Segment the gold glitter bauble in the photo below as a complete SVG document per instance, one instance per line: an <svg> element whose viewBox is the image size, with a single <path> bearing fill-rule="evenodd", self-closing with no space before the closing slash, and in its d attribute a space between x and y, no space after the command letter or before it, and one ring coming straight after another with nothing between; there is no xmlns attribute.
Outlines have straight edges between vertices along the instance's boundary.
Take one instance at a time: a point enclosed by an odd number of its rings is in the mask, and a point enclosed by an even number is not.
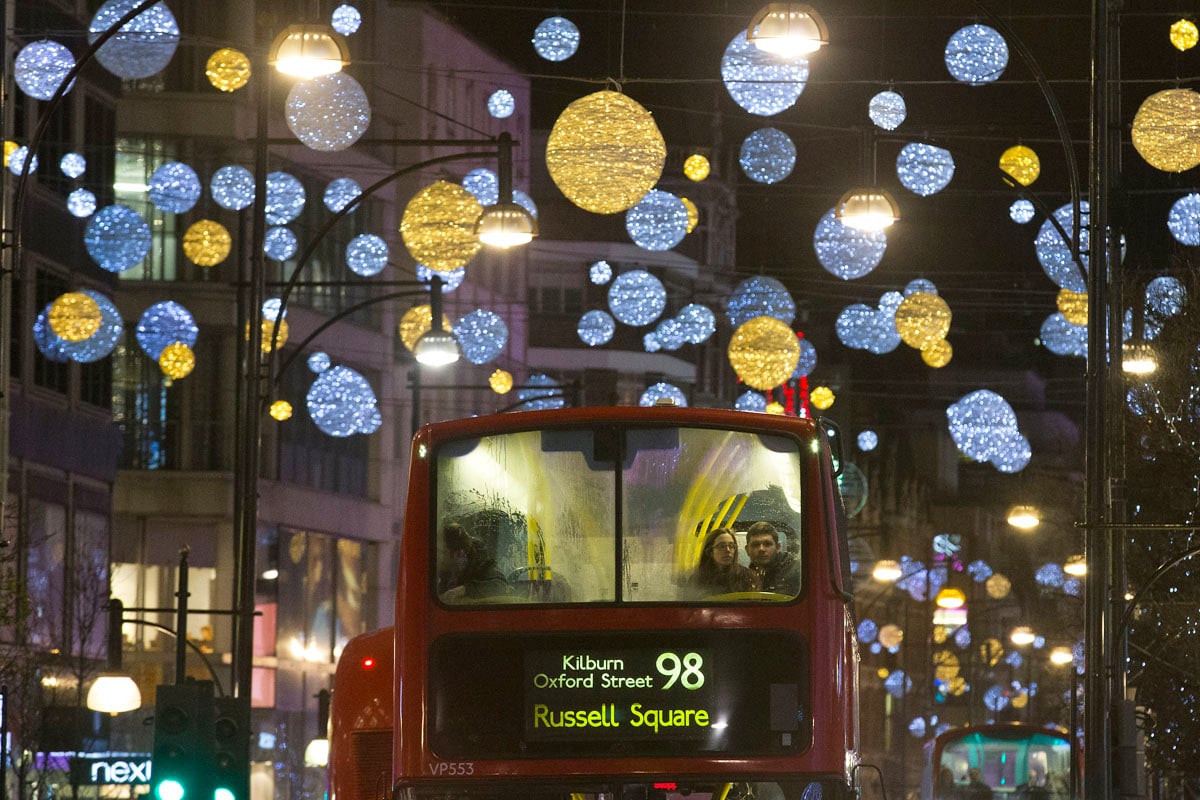
<svg viewBox="0 0 1200 800"><path fill-rule="evenodd" d="M573 101L558 117L547 140L545 159L548 170L555 184L568 200L587 211L602 214L618 213L635 205L658 181L662 173L666 154L665 142L650 112L635 101L618 92L603 90Z"/></svg>
<svg viewBox="0 0 1200 800"><path fill-rule="evenodd" d="M1188 50L1200 43L1200 31L1191 20L1181 19L1171 25L1169 36L1172 45L1182 52Z"/></svg>
<svg viewBox="0 0 1200 800"><path fill-rule="evenodd" d="M251 74L251 65L247 56L240 51L232 48L223 48L214 52L206 62L206 75L213 86L223 92L232 92L245 86L249 81Z"/></svg>
<svg viewBox="0 0 1200 800"><path fill-rule="evenodd" d="M1011 582L1007 577L1000 573L996 573L989 577L985 583L985 588L989 597L993 599L1002 599L1008 596L1011 590Z"/></svg>
<svg viewBox="0 0 1200 800"><path fill-rule="evenodd" d="M58 337L69 342L79 342L87 340L96 333L102 323L102 314L99 306L95 300L83 292L68 292L55 299L51 305L47 317L50 330Z"/></svg>
<svg viewBox="0 0 1200 800"><path fill-rule="evenodd" d="M999 661L1003 654L1004 650L1002 645L998 639L994 638L988 638L979 645L979 652L982 662L987 666L995 666Z"/></svg>
<svg viewBox="0 0 1200 800"><path fill-rule="evenodd" d="M881 627L878 632L878 640L883 647L890 649L898 646L902 643L904 635L903 629L892 622Z"/></svg>
<svg viewBox="0 0 1200 800"><path fill-rule="evenodd" d="M699 217L699 211L695 203L688 198L681 196L680 199L684 205L687 211L687 219L686 232L691 233L695 228L698 223Z"/></svg>
<svg viewBox="0 0 1200 800"><path fill-rule="evenodd" d="M1040 160L1035 151L1028 147L1021 145L1017 145L1006 149L999 159L999 168L1023 186L1030 186L1040 176Z"/></svg>
<svg viewBox="0 0 1200 800"><path fill-rule="evenodd" d="M693 154L686 159L683 166L684 175L692 180L697 182L702 181L709 176L711 169L709 160L703 154Z"/></svg>
<svg viewBox="0 0 1200 800"><path fill-rule="evenodd" d="M426 304L412 307L404 314L398 326L399 335L407 350L412 351L418 339L426 332L432 328L432 311L430 305ZM443 330L450 331L451 327L449 319L443 314Z"/></svg>
<svg viewBox="0 0 1200 800"><path fill-rule="evenodd" d="M961 667L959 658L952 651L946 650L939 650L934 653L933 659L935 679L942 682L948 682L959 675Z"/></svg>
<svg viewBox="0 0 1200 800"><path fill-rule="evenodd" d="M945 338L949 331L951 320L951 312L949 306L940 296L926 292L915 292L905 297L897 308L895 315L896 330L903 342L918 350Z"/></svg>
<svg viewBox="0 0 1200 800"><path fill-rule="evenodd" d="M1200 164L1200 94L1190 89L1179 88L1160 91L1150 96L1141 104L1133 120L1131 136L1134 147L1146 162L1157 169L1169 172L1183 172Z"/></svg>
<svg viewBox="0 0 1200 800"><path fill-rule="evenodd" d="M1086 325L1088 321L1088 295L1084 293L1077 293L1065 288L1059 291L1056 298L1057 309L1069 323L1076 325Z"/></svg>
<svg viewBox="0 0 1200 800"><path fill-rule="evenodd" d="M507 394L513 388L513 376L508 371L501 369L496 369L489 377L489 385L494 392L501 395Z"/></svg>
<svg viewBox="0 0 1200 800"><path fill-rule="evenodd" d="M290 402L281 399L273 402L269 409L270 416L276 420L281 422L290 419L293 413L293 408Z"/></svg>
<svg viewBox="0 0 1200 800"><path fill-rule="evenodd" d="M828 386L817 386L810 392L809 399L810 404L819 410L826 410L832 406L836 399L834 392Z"/></svg>
<svg viewBox="0 0 1200 800"><path fill-rule="evenodd" d="M264 353L270 353L272 349L271 342L271 336L275 326L275 321L264 317L261 321L261 351ZM280 319L277 334L276 332L277 346L280 348L286 344L289 336L289 327L286 319ZM248 341L250 337L250 333L249 322L245 329L245 336Z"/></svg>
<svg viewBox="0 0 1200 800"><path fill-rule="evenodd" d="M3 166L8 169L9 165L9 160L12 153L19 149L20 145L16 141L5 140L3 147Z"/></svg>
<svg viewBox="0 0 1200 800"><path fill-rule="evenodd" d="M951 360L953 356L953 349L950 343L946 339L942 339L937 341L930 343L921 349L921 356L924 363L933 368L941 368L947 365Z"/></svg>
<svg viewBox="0 0 1200 800"><path fill-rule="evenodd" d="M1021 709L1027 706L1029 698L1027 691L1023 690L1016 693L1011 699L1011 704L1014 709Z"/></svg>
<svg viewBox="0 0 1200 800"><path fill-rule="evenodd" d="M786 381L794 371L800 357L800 346L796 335L786 323L771 316L759 316L746 321L734 333L728 347L728 357L731 365L740 379L752 388L768 390Z"/></svg>
<svg viewBox="0 0 1200 800"><path fill-rule="evenodd" d="M765 409L765 413L775 415L783 415L785 410L784 406L777 402L771 402L766 405Z"/></svg>
<svg viewBox="0 0 1200 800"><path fill-rule="evenodd" d="M228 257L231 249L232 239L227 229L217 221L202 219L192 224L184 234L182 246L185 256L200 267L211 267L221 263Z"/></svg>
<svg viewBox="0 0 1200 800"><path fill-rule="evenodd" d="M182 379L191 373L195 366L195 354L187 344L180 342L174 342L164 347L159 356L158 363L163 373L173 379Z"/></svg>
<svg viewBox="0 0 1200 800"><path fill-rule="evenodd" d="M480 250L481 244L475 234L475 224L483 210L476 198L462 186L445 181L437 181L416 194L406 206L400 226L400 233L407 249L414 260L437 272L452 272L466 265Z"/></svg>

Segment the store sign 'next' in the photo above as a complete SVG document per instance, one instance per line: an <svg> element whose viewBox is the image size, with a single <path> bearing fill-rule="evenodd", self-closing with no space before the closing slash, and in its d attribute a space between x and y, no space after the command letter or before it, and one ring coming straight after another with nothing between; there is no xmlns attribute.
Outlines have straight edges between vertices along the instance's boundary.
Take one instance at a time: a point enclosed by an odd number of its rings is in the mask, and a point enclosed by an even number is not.
<svg viewBox="0 0 1200 800"><path fill-rule="evenodd" d="M73 761L73 769L81 784L92 785L149 784L151 775L151 759L150 754L131 753L118 755L108 754L101 756L89 756L81 753Z"/></svg>

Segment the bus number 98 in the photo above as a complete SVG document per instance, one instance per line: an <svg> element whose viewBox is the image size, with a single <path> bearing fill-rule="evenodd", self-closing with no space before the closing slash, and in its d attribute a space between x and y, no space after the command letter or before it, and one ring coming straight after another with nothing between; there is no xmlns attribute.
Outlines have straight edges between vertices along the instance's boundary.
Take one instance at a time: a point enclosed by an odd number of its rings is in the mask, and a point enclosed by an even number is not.
<svg viewBox="0 0 1200 800"><path fill-rule="evenodd" d="M678 680L682 687L688 690L698 690L704 685L703 660L699 654L694 652L685 653L682 657L673 652L668 651L660 654L657 659L656 666L659 672L669 680L661 688L668 691Z"/></svg>

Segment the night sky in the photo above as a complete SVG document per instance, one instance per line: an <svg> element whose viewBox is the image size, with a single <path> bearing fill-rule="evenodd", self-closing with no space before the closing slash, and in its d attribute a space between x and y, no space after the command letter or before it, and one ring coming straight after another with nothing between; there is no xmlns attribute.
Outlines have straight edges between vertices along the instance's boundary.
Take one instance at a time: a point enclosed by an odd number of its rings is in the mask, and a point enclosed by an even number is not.
<svg viewBox="0 0 1200 800"><path fill-rule="evenodd" d="M1069 201L1064 149L1033 70L1043 71L1061 105L1085 193L1088 167L1090 3L1077 0L978 3L965 0L856 0L814 4L828 23L831 44L810 58L810 81L795 106L773 117L754 117L735 104L720 81L719 63L726 46L761 3L727 0L601 0L550 4L446 1L430 4L534 79L532 118L535 128L549 128L566 104L617 79L625 92L651 110L670 145L712 146L719 139L732 151L751 131L768 125L786 131L798 148L797 166L786 180L768 187L738 175L738 275L769 274L785 282L808 317L808 334L821 351L862 363L901 382L928 373L917 352L903 345L888 356L875 356L841 347L831 327L838 310L855 301L875 306L880 295L920 276L934 281L955 314L949 338L956 352L948 371L1031 366L1051 380L1051 402L1078 413L1083 397L1083 359L1058 357L1035 345L1041 323L1055 308L1056 286L1043 273L1032 247L1043 213L1024 226L1010 221L1007 207L1019 196L1000 179L998 155L1013 144L1026 144L1039 154L1043 172L1030 189L1044 208L1055 209ZM1168 41L1168 27L1186 10L1176 2L1129 2L1121 21L1121 107L1123 154L1121 184L1129 191L1119 203L1128 241L1127 268L1157 270L1182 250L1165 229L1167 210L1195 183L1197 169L1175 176L1149 168L1129 145L1128 126L1143 98L1160 89L1195 85L1200 75L1200 47L1181 54ZM903 219L889 231L887 252L880 266L862 279L846 282L822 269L811 246L815 224L845 190L869 177L873 160L878 182L893 192ZM1011 42L1008 67L996 83L971 87L950 77L942 53L952 33L971 23L993 24L984 8L996 13L1028 49L1036 66L1024 63ZM901 146L913 140L950 149L955 159L955 176L946 190L921 198L898 184L895 158ZM560 63L540 59L529 41L538 22L555 13L570 18L581 30L580 49ZM869 98L889 87L905 96L908 118L893 133L874 128L865 114Z"/></svg>

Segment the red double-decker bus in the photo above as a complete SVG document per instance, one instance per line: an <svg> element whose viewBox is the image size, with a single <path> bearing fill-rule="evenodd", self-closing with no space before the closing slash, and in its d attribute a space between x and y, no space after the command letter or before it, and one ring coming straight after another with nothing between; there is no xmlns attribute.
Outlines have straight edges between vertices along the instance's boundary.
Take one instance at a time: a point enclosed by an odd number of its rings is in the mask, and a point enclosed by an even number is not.
<svg viewBox="0 0 1200 800"><path fill-rule="evenodd" d="M414 437L407 510L401 545L394 627L359 636L344 648L336 673L331 712L331 800L462 798L466 800L646 800L691 797L697 800L810 800L848 796L857 759L857 653L850 607L848 553L828 429L815 421L741 412L659 407L566 409L494 416L427 425ZM696 577L702 559L710 577L723 556L716 581Z"/></svg>

